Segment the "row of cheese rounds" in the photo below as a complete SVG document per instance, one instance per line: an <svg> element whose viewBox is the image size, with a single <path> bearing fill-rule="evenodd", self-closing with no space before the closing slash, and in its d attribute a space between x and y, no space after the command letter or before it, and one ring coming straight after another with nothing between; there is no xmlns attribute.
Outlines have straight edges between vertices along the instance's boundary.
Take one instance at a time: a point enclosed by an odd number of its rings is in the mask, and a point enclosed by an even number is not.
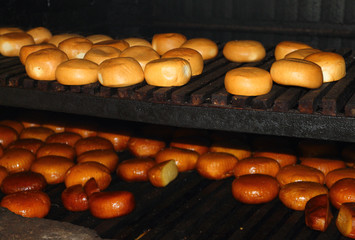
<svg viewBox="0 0 355 240"><path fill-rule="evenodd" d="M92 128L79 128L63 124L58 125L49 123L42 124L5 120L0 123L0 135L1 149L0 165L1 189L7 196L3 198L1 205L19 214L29 217L42 217L48 214L50 201L37 202L40 196L47 196L42 192L47 184L56 184L64 182L67 188L62 194L63 204L68 210L75 211L90 210L94 216L101 218L108 218L120 216L129 212L133 209L134 200L132 200L132 195L127 192L110 192L90 195L83 191L89 179L94 178L100 192L108 187L111 181L111 172L115 171L118 161L118 156L113 150L123 151L127 146L131 153L144 161L132 161L119 164L126 170L122 171L122 167L117 167L117 174L127 181L132 181L128 178L150 180L153 185L159 187L165 186L177 176L178 167L175 161L148 161L143 157L152 156L165 146L165 142L149 139L131 138L129 132L125 131L106 132L96 131ZM128 202L128 206L120 205L122 209L114 209L118 201ZM140 162L143 162L150 167L145 167L146 171L137 171L140 167ZM188 156L199 156L196 152L186 150ZM185 171L193 168L194 166L185 167ZM183 171L184 162L180 167ZM78 163L74 164L74 157ZM32 193L26 193L22 191L29 191Z"/></svg>
<svg viewBox="0 0 355 240"><path fill-rule="evenodd" d="M129 38L122 40L114 40L110 37L105 35L92 35L85 38L77 34L61 34L52 36L49 30L42 27L38 27L25 32L17 28L0 28L0 53L6 56L20 56L21 61L26 67L26 71L31 78L38 80L57 80L61 83L67 85L81 85L93 83L99 81L102 85L110 87L123 87L139 83L145 80L151 85L164 87L185 85L191 77L201 73L203 69L203 60L214 58L218 52L218 47L212 40L202 38L187 40L184 35L176 33L155 34L151 43L143 39L137 38ZM275 46L275 61L269 71L254 67L243 67L231 70L225 75L225 87L228 92L235 95L253 96L266 94L271 90L273 82L284 85L297 86L314 89L320 87L323 83L336 81L344 77L346 73L344 58L340 55L332 52L323 52L303 43L288 41L284 41ZM258 41L246 40L234 40L226 43L223 49L223 54L227 60L238 62L256 62L264 59L266 52L262 44ZM26 60L29 55L36 51L40 51L30 57L26 65Z"/></svg>
<svg viewBox="0 0 355 240"><path fill-rule="evenodd" d="M284 41L277 44L274 54L276 60L272 65L269 71L256 67L242 67L230 70L225 77L225 87L228 92L235 95L254 96L266 94L272 89L273 82L283 85L303 87L313 89L318 88L324 83L337 81L346 76L346 67L344 57L334 52L324 52L314 48L304 43L289 41ZM254 62L261 61L265 56L265 50L262 44L256 41L248 40L234 40L226 43L223 50L223 54L229 60L235 62Z"/></svg>
<svg viewBox="0 0 355 240"><path fill-rule="evenodd" d="M47 184L56 184L64 182L66 186L84 185L89 178L94 178L97 183L100 193L95 194L86 202L94 216L105 218L118 216L126 214L134 209L134 198L132 194L126 191L102 192L111 182L111 172L115 171L118 161L118 156L115 150L120 151L126 148L127 141L130 137L129 132L123 130L114 132L96 131L72 127L47 123L42 125L35 123L23 122L11 120L2 120L0 126L0 140L1 144L0 161L0 179L2 193L8 194L1 200L1 206L5 207L18 214L28 217L43 217L47 215L50 209L50 200L43 190ZM63 204L72 200L74 204L80 204L73 197L69 198L63 193ZM105 206L108 209L102 210ZM74 162L75 158L78 163Z"/></svg>
<svg viewBox="0 0 355 240"><path fill-rule="evenodd" d="M21 191L25 189L42 193L44 187L43 176L47 184L54 184L48 173L64 176L63 180L67 188L62 194L63 204L68 210L75 211L90 210L95 217L109 218L130 212L135 201L129 192L102 192L111 182L111 173L115 172L124 181L149 181L156 187L166 186L177 177L179 172L195 170L202 176L209 179L218 180L233 176L232 193L237 200L249 204L257 204L270 201L278 196L287 207L297 210L304 210L309 199L319 194L329 193L332 204L338 208L343 202L353 198L355 194L351 187L355 176L355 170L351 167L355 161L354 156L354 145L349 145L342 149L342 155L348 161L339 160L339 150L335 144L306 140L298 142L299 158L292 146L282 141L265 138L256 138L251 146L237 136L226 138L226 134L209 136L197 131L174 131L168 146L166 141L148 137L132 137L129 132L105 132L97 131L92 128L80 128L67 125L63 128L54 124L28 125L24 122L2 121L0 131L2 148L0 163L6 169L1 189L11 197L4 197L4 206L11 208L12 197L29 199L29 193L15 193L13 189ZM119 162L117 154L113 150L119 135L122 146L119 151L128 149L135 158ZM127 211L120 210L114 211L113 206L116 201L126 202ZM92 177L95 181L94 187L86 186ZM32 182L30 185L28 169L36 173L31 175ZM345 187L350 190L343 192ZM42 207L44 213L47 208ZM63 144L68 146L64 149ZM21 157L17 156L21 152ZM73 155L77 163L74 162Z"/></svg>
<svg viewBox="0 0 355 240"><path fill-rule="evenodd" d="M55 80L65 85L84 85L99 81L103 85L109 87L123 87L136 84L145 80L148 84L161 87L180 86L186 84L191 77L202 73L205 60L213 58L218 54L218 48L216 43L209 39L203 38L187 39L184 35L177 33L163 33L154 35L151 43L140 38L113 39L109 36L100 34L84 37L77 34L60 34L52 36L51 32L42 26L25 32L17 28L0 28L0 53L5 56L18 56L25 66L27 74L33 79L49 81Z"/></svg>
<svg viewBox="0 0 355 240"><path fill-rule="evenodd" d="M107 137L86 137L93 134L93 130L82 131L73 127L67 127L68 132L64 132L64 126L48 123L42 125L25 121L3 120L0 125L0 135L2 150L0 160L0 175L1 191L6 195L1 201L1 206L7 208L16 213L26 217L43 217L47 215L50 209L51 202L48 196L44 191L47 184L56 184L64 182L68 185L75 185L87 182L86 178L91 177L95 178L100 189L105 189L111 181L111 170L114 171L118 161L118 157L114 149L124 149L125 139L129 138L125 131L113 134L104 132L94 134ZM123 215L133 210L134 206L134 198L131 193L124 191L97 193L88 201L88 205L93 213L103 217L109 213L113 216ZM105 204L112 207L104 212L100 210ZM121 203L128 203L118 208L113 208L114 204ZM74 162L75 158L78 163Z"/></svg>
<svg viewBox="0 0 355 240"><path fill-rule="evenodd" d="M355 194L355 169L351 167L347 167L347 163L339 159L320 157L299 157L300 163L295 163L280 167L276 166L274 162L266 158L264 159L260 158L250 158L239 160L234 170L235 179L232 184L232 192L234 197L241 202L251 204L258 204L267 202L272 200L278 196L279 200L288 208L299 211L305 211L305 219L306 225L312 229L320 231L325 231L333 218L332 213L331 206L337 209L341 209L336 221L338 228L343 235L350 237L354 237L355 227L352 223L354 218ZM347 151L355 151L354 144ZM248 166L247 171L239 166Z"/></svg>
<svg viewBox="0 0 355 240"><path fill-rule="evenodd" d="M189 137L176 137L170 144L169 148L164 148L160 150L163 146L161 142L150 142L145 139L144 143L155 145L149 156L154 157L156 162L161 162L175 160L179 172L196 169L201 176L215 180L223 179L234 175L236 179L232 182L232 193L237 200L248 204L258 204L268 202L277 197L288 207L295 210L306 210L306 225L316 230L325 231L331 219L328 195L334 208L340 208L342 204L350 200L354 201L355 193L355 169L353 169L354 145L349 145L343 150L344 156L352 156L352 162L347 162L333 157L338 154L335 145L306 141L301 141L299 146L302 157L297 158L296 154L289 148L277 147L279 148L261 147L253 152L245 145L238 140L233 143L216 139L212 145L208 145L205 138ZM137 172L144 172L149 162L154 159L139 158L122 161L117 170L118 176L127 181L142 181L142 177L134 174L127 174L128 165L132 167L140 162L141 166ZM172 172L176 175L176 170L166 169L167 173Z"/></svg>

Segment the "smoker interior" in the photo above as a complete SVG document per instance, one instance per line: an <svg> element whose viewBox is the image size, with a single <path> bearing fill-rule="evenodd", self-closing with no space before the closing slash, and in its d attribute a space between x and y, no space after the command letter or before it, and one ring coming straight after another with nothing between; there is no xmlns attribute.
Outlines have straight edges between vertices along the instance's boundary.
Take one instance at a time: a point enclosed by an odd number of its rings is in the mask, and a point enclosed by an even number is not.
<svg viewBox="0 0 355 240"><path fill-rule="evenodd" d="M274 45L283 40L296 40L305 42L323 50L336 51L345 57L348 69L347 77L338 82L323 85L321 89L313 90L275 85L268 96L254 97L231 96L223 88L223 75L229 70L241 64L227 62L220 53L216 59L206 62L204 73L200 76L193 78L189 84L180 88L157 88L143 84L121 89L103 87L97 84L79 87L63 86L55 82L39 82L28 78L22 66L16 58L0 58L0 103L2 112L21 112L25 109L35 109L59 113L78 114L85 118L94 117L105 118L131 125L151 123L173 126L237 132L251 134L277 135L287 137L302 137L340 141L342 145L355 141L355 118L355 88L353 58L353 50L355 46L354 13L355 3L350 0L339 1L325 0L306 1L302 0L288 1L278 0L264 1L258 0L184 1L148 1L140 0L98 1L92 0L66 1L41 0L29 1L11 0L1 2L3 6L0 10L0 24L29 28L43 25L56 33L75 32L83 35L101 33L118 38L137 36L150 39L155 32L182 32L188 37L208 37L218 42L221 49L226 41L234 39L251 39L260 41L269 49L266 60L252 65L268 69L272 63ZM334 220L324 234L307 228L304 221L304 213L288 209L277 199L269 203L260 205L244 205L233 199L231 192L232 178L216 181L204 179L195 172L183 173L166 188L156 188L147 183L125 183L115 176L108 190L128 190L134 192L137 202L134 212L126 216L108 220L93 218L89 212L73 213L64 209L60 199L60 194L64 188L63 184L48 187L47 191L52 201L51 210L47 218L76 224L96 230L101 237L115 239L345 239L336 228ZM121 160L130 157L125 153L121 153Z"/></svg>
<svg viewBox="0 0 355 240"><path fill-rule="evenodd" d="M206 62L205 72L184 87L176 88L162 88L152 87L143 83L129 88L106 88L97 84L77 87L60 85L56 82L41 82L29 78L17 59L1 58L4 67L0 71L1 110L9 118L29 114L48 121L61 119L61 112L73 114L84 122L97 122L103 126L125 126L133 128L151 123L176 127L190 127L201 128L211 132L218 131L228 137L229 127L247 139L251 139L257 135L270 133L266 131L282 132L286 141L293 141L296 148L299 135L321 138L335 141L342 147L355 139L353 131L348 130L354 128L354 92L353 59L351 50L338 50L346 57L349 69L347 77L336 83L328 84L317 90L310 90L275 85L271 93L266 96L252 97L232 96L225 92L222 79L226 71L237 64L227 62L220 56L215 60ZM304 212L287 209L278 199L266 204L256 205L245 205L235 200L232 195L231 186L233 178L218 181L206 180L194 171L180 174L176 180L164 188L155 188L149 183L128 183L120 180L114 173L112 182L107 191L116 190L127 190L133 192L137 204L135 210L129 215L108 220L101 220L94 217L88 211L77 213L66 211L62 204L60 194L65 188L64 184L49 186L46 191L50 196L52 203L50 213L46 218L75 224L93 229L103 238L118 239L345 239L336 228L334 219L326 232L313 231L305 225ZM245 113L258 119L260 126L254 126L249 118L241 120L240 126L235 126L239 115ZM266 61L252 64L268 69L272 60L270 49ZM224 112L229 110L234 117L232 126L228 126L228 121L216 120L218 116L222 119L233 118ZM326 128L308 131L306 126L315 129L323 120ZM121 161L131 157L126 151L119 155ZM270 123L269 114L279 116ZM327 99L336 104L334 109L332 104L327 103ZM299 130L292 130L298 124ZM32 109L43 110L36 113ZM333 208L335 217L338 212ZM287 122L291 127L287 130Z"/></svg>

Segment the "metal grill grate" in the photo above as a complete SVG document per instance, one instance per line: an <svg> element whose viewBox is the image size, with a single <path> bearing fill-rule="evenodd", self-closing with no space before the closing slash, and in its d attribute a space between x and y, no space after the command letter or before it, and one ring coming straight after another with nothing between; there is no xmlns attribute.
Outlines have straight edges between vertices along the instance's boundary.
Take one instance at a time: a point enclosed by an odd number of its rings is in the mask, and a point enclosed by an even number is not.
<svg viewBox="0 0 355 240"><path fill-rule="evenodd" d="M235 108L260 109L283 112L294 110L301 113L319 113L323 115L340 116L344 115L351 117L355 117L353 96L355 92L355 84L354 80L355 70L353 66L354 60L351 50L346 50L338 51L345 57L348 70L345 78L337 82L329 83L324 84L321 88L313 90L309 90L297 87L290 87L274 84L271 92L265 95L257 97L233 96L226 92L224 88L224 76L227 71L240 66L254 66L269 70L274 60L272 53L272 49L269 49L268 54L263 62L243 64L229 62L220 55L215 59L206 62L204 72L199 76L193 77L187 85L180 87L169 87L163 88L151 86L144 83L122 88L110 88L102 86L98 83L81 86L64 86L55 81L38 81L28 78L23 67L16 58L10 58L0 57L0 87L11 87L34 90L38 90L56 93L80 93L93 96L135 100L141 100L156 103L166 103L188 105L194 106L198 105ZM4 101L4 105L11 104Z"/></svg>
<svg viewBox="0 0 355 240"><path fill-rule="evenodd" d="M181 87L169 87L165 88L150 86L144 82L136 85L122 88L108 88L96 83L83 86L64 86L55 81L37 81L29 78L26 74L24 68L16 58L10 58L0 57L0 105L78 114L140 122L154 123L182 127L191 127L288 136L313 138L344 141L355 141L355 133L347 130L355 127L355 77L354 57L351 50L342 50L336 51L345 57L348 69L347 76L339 81L325 84L319 89L312 90L296 87L291 87L274 84L271 92L265 95L256 97L234 96L226 92L224 85L224 75L228 70L241 66L257 66L268 70L273 62L273 48L268 48L266 60L256 63L243 64L229 62L220 54L215 59L206 61L204 72L199 76L193 77L189 83Z"/></svg>

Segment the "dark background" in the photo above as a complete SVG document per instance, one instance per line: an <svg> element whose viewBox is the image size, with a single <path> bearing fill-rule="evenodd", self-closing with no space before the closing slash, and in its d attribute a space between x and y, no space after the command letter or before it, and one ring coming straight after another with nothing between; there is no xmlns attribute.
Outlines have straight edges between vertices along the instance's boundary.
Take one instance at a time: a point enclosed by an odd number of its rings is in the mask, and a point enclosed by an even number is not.
<svg viewBox="0 0 355 240"><path fill-rule="evenodd" d="M165 32L181 32L189 38L196 37L207 37L222 42L235 39L252 39L261 41L266 46L274 45L283 40L296 40L306 42L317 48L355 48L355 1L351 0L155 0L30 0L0 0L0 26L18 26L26 29L39 26L44 26L50 29L53 33L74 32L84 34L108 34L115 38L135 36L151 38L154 33Z"/></svg>

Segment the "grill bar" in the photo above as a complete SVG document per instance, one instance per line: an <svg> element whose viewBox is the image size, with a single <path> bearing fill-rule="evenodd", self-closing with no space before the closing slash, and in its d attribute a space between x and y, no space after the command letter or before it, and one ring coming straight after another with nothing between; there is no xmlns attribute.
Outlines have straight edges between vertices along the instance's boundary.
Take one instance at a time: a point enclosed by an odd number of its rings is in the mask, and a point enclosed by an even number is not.
<svg viewBox="0 0 355 240"><path fill-rule="evenodd" d="M353 95L346 105L345 108L345 115L348 116L355 117L355 94L353 94Z"/></svg>
<svg viewBox="0 0 355 240"><path fill-rule="evenodd" d="M313 90L309 91L299 99L298 104L298 110L302 113L306 113L310 114L317 111L319 106L321 105L320 102L322 98L329 90L334 84L332 83L325 83L318 89Z"/></svg>
<svg viewBox="0 0 355 240"><path fill-rule="evenodd" d="M274 104L272 109L275 111L286 112L290 109L294 108L295 107L300 96L302 96L305 91L304 89L298 88L292 88L294 87L287 89L283 94L276 99L275 98Z"/></svg>
<svg viewBox="0 0 355 240"><path fill-rule="evenodd" d="M349 99L354 93L355 85L354 76L355 72L355 68L351 68L346 77L340 80L334 84L334 85L329 91L322 99L323 112L321 112L325 115L330 115L335 116L345 105Z"/></svg>

